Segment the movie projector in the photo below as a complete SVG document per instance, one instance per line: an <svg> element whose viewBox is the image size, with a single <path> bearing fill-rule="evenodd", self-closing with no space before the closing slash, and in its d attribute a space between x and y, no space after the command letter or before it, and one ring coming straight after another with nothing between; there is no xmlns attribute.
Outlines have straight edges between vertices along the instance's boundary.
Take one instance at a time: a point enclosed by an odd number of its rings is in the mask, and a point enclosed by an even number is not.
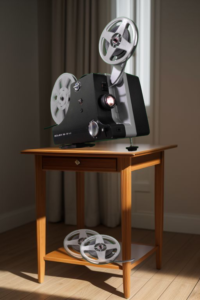
<svg viewBox="0 0 200 300"><path fill-rule="evenodd" d="M113 20L106 26L101 35L99 42L99 52L101 57L107 64L112 65L112 70L111 75L107 74L98 74L92 73L83 75L78 81L74 75L67 73L60 75L56 81L52 91L50 104L52 117L56 124L53 128L53 135L54 143L59 145L63 148L76 148L94 146L94 142L102 140L109 140L123 138L130 138L149 134L149 126L141 88L139 78L124 72L127 60L131 57L136 48L138 41L138 30L134 22L127 18L121 17ZM137 150L133 147L126 147L130 151Z"/></svg>
<svg viewBox="0 0 200 300"><path fill-rule="evenodd" d="M77 230L72 232L65 237L64 242L64 247L66 251L69 255L78 259L84 259L90 263L95 264L106 264L114 262L117 263L129 262L133 262L134 259L123 261L121 255L121 248L119 242L114 238L110 236L105 235L101 235L96 232L92 230L86 229Z"/></svg>

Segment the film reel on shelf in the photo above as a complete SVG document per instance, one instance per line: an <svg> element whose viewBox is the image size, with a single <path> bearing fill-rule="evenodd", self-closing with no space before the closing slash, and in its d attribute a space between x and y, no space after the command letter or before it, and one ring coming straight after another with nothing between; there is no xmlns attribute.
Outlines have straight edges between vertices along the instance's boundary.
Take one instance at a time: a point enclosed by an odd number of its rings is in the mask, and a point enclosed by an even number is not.
<svg viewBox="0 0 200 300"><path fill-rule="evenodd" d="M57 79L54 85L51 96L50 105L50 109L52 117L56 124L60 124L63 120L68 110L70 103L70 90L71 84L78 80L76 79L77 78L73 75L69 73L62 73Z"/></svg>
<svg viewBox="0 0 200 300"><path fill-rule="evenodd" d="M76 230L68 234L65 238L63 244L65 249L67 253L73 257L80 259L82 259L82 257L80 253L80 246L84 240L94 235L98 235L99 234L95 231L87 229L79 229L81 230ZM93 253L94 255L96 254L94 253Z"/></svg>
<svg viewBox="0 0 200 300"><path fill-rule="evenodd" d="M83 258L89 262L93 264L106 264L114 262L115 260L118 256L121 250L121 248L119 242L114 238L110 236L105 235L101 235L97 234L99 235L92 236L83 241L83 242L80 247L80 251Z"/></svg>

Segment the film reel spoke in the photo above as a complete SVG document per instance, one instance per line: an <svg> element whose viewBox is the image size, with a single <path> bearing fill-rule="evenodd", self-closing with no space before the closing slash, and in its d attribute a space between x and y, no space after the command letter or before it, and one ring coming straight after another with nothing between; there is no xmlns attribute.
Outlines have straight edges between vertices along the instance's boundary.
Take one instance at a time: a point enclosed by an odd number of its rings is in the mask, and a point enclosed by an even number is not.
<svg viewBox="0 0 200 300"><path fill-rule="evenodd" d="M122 37L123 35L125 30L128 26L130 22L129 23L128 19L123 18L122 21L117 30L117 34L118 32Z"/></svg>
<svg viewBox="0 0 200 300"><path fill-rule="evenodd" d="M80 230L79 237L79 239L83 239L84 237L84 239L88 237L88 236L85 230Z"/></svg>
<svg viewBox="0 0 200 300"><path fill-rule="evenodd" d="M58 108L56 115L57 119L60 120L60 124L64 116L63 114L63 110L59 110Z"/></svg>
<svg viewBox="0 0 200 300"><path fill-rule="evenodd" d="M62 82L63 81L59 80L59 89L63 88L62 87Z"/></svg>
<svg viewBox="0 0 200 300"><path fill-rule="evenodd" d="M69 104L70 104L68 99L67 98L67 103L65 109L63 111L66 116L69 106Z"/></svg>
<svg viewBox="0 0 200 300"><path fill-rule="evenodd" d="M102 235L98 235L97 237L96 235L96 244L100 243L104 243L103 236Z"/></svg>
<svg viewBox="0 0 200 300"><path fill-rule="evenodd" d="M112 250L117 248L117 245L115 244L106 244L107 251L108 250Z"/></svg>
<svg viewBox="0 0 200 300"><path fill-rule="evenodd" d="M67 88L69 88L69 86L71 82L71 81L68 77L64 86Z"/></svg>
<svg viewBox="0 0 200 300"><path fill-rule="evenodd" d="M52 111L53 109L56 113L57 105L57 100L56 98L53 102L52 100Z"/></svg>
<svg viewBox="0 0 200 300"><path fill-rule="evenodd" d="M86 246L82 246L82 248L84 252L87 251L95 251L95 245L88 245Z"/></svg>
<svg viewBox="0 0 200 300"><path fill-rule="evenodd" d="M113 35L113 32L110 32L106 29L105 28L102 34L102 37L109 42L110 42L111 39Z"/></svg>
<svg viewBox="0 0 200 300"><path fill-rule="evenodd" d="M105 262L106 256L106 251L102 251L102 252L97 251L96 253L97 253L98 258L100 262Z"/></svg>
<svg viewBox="0 0 200 300"><path fill-rule="evenodd" d="M114 49L110 44L109 46L106 54L106 58L109 59L111 59L115 51L115 47Z"/></svg>
<svg viewBox="0 0 200 300"><path fill-rule="evenodd" d="M125 39L122 37L120 45L117 47L128 52L132 51L131 50L131 46L132 48L131 44L132 43L130 43Z"/></svg>
<svg viewBox="0 0 200 300"><path fill-rule="evenodd" d="M67 243L68 246L75 245L79 245L79 240L78 239L76 240L69 240Z"/></svg>

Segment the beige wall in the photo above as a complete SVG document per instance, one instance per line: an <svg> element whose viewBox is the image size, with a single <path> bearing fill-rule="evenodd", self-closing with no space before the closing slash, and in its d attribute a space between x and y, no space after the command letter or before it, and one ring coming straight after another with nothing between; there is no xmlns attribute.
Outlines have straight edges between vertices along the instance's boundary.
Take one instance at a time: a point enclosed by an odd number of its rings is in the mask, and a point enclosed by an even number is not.
<svg viewBox="0 0 200 300"><path fill-rule="evenodd" d="M20 151L27 148L38 147L40 142L39 123L38 78L37 19L37 1L28 0L0 0L0 40L1 44L0 51L0 78L1 92L0 96L1 110L0 126L1 130L1 144L0 151L1 163L0 184L1 188L0 203L0 231L8 230L14 226L20 225L34 218L34 176L33 159L29 156L20 155Z"/></svg>
<svg viewBox="0 0 200 300"><path fill-rule="evenodd" d="M186 231L188 226L190 232L196 232L200 233L200 162L199 158L200 146L200 1L196 0L162 0L160 8L160 114L159 118L160 122L159 135L160 143L167 144L178 144L178 149L169 151L166 155L165 190L165 210L166 214L173 214L175 228L180 231ZM173 229L169 223L167 229ZM169 216L168 223L171 220Z"/></svg>

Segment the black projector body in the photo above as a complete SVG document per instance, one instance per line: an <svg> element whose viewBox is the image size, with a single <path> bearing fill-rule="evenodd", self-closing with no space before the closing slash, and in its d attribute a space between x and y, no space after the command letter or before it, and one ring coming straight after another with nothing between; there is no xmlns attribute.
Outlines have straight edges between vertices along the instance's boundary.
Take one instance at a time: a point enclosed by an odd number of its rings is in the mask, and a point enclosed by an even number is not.
<svg viewBox="0 0 200 300"><path fill-rule="evenodd" d="M116 94L116 86L109 92L108 84L110 77L109 75L97 74L92 73L82 77L79 81L80 87L77 92L74 88L75 83L71 85L71 90L70 105L63 121L58 125L53 128L53 133L54 143L62 145L69 144L74 144L104 140L123 138L127 137L125 124L121 123L117 123L113 120L112 113L112 108L105 108L101 100L104 96L109 95L113 96L116 102L115 106L118 107L119 114L128 115L127 108L123 103L120 103L120 99L111 93L113 89ZM128 84L133 116L135 123L135 131L132 136L140 136L149 134L149 126L140 83L138 77L124 73L124 75L127 79ZM97 133L94 137L90 134L89 125L94 121L97 125Z"/></svg>

